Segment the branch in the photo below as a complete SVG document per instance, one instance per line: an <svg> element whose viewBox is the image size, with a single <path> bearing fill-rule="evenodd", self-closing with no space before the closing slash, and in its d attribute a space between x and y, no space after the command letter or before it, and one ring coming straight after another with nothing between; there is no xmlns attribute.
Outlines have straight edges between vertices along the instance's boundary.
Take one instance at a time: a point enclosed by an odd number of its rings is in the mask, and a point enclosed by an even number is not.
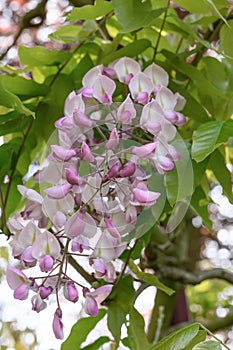
<svg viewBox="0 0 233 350"><path fill-rule="evenodd" d="M4 51L0 57L0 61L1 60L5 57L8 52L16 43L20 36L24 30L25 29L31 27L39 27L44 22L46 15L45 7L48 0L42 0L35 8L24 14L19 23L19 28L17 32L14 37L12 44ZM41 18L40 19L40 23L34 24L33 25L32 20L37 17Z"/></svg>
<svg viewBox="0 0 233 350"><path fill-rule="evenodd" d="M210 270L200 271L193 273L184 270L176 267L172 267L164 266L161 265L159 269L159 274L160 272L162 278L164 278L179 282L185 285L189 284L192 285L200 284L201 282L206 280L209 279L215 279L215 278L224 280L232 284L233 284L233 273L222 268L215 268Z"/></svg>

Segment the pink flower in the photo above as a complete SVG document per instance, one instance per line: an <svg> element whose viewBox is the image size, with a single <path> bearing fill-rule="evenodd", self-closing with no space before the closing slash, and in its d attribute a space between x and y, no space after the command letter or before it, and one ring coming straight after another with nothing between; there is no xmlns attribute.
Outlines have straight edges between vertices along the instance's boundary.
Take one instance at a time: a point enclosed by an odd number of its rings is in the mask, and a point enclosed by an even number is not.
<svg viewBox="0 0 233 350"><path fill-rule="evenodd" d="M62 320L62 312L60 308L57 308L57 309L54 315L52 326L54 334L57 339L63 339L64 337L63 326L64 328L61 318Z"/></svg>
<svg viewBox="0 0 233 350"><path fill-rule="evenodd" d="M115 82L111 79L106 76L102 75L99 74L97 77L95 82L93 86L93 97L94 97L100 102L104 104L111 104L112 102L112 96L115 90L116 86Z"/></svg>
<svg viewBox="0 0 233 350"><path fill-rule="evenodd" d="M118 238L120 237L120 233L118 231L116 227L113 223L110 216L106 214L104 220L106 227L108 230L108 231L113 237Z"/></svg>
<svg viewBox="0 0 233 350"><path fill-rule="evenodd" d="M40 295L36 294L38 295L34 295L31 299L32 306L32 310L37 312L38 313L46 308L47 306L46 302L41 299Z"/></svg>
<svg viewBox="0 0 233 350"><path fill-rule="evenodd" d="M32 254L35 258L40 260L42 258L48 256L50 256L50 258L56 259L59 257L61 248L59 243L57 239L52 233L48 231L44 231L39 235L35 241L32 246ZM43 260L42 266L46 265L48 260L46 257L44 262Z"/></svg>
<svg viewBox="0 0 233 350"><path fill-rule="evenodd" d="M119 176L121 177L125 177L127 178L133 176L136 170L136 163L134 162L128 161L130 162L127 162L119 172Z"/></svg>
<svg viewBox="0 0 233 350"><path fill-rule="evenodd" d="M129 87L129 89L134 100L138 101L138 96L140 100L142 97L141 93L146 93L147 95L148 99L153 90L154 86L149 77L144 74L144 73L141 72L137 74L130 80ZM145 102L145 95L143 95L143 102ZM147 100L146 104L148 102Z"/></svg>
<svg viewBox="0 0 233 350"><path fill-rule="evenodd" d="M64 108L64 112L65 116L70 117L74 116L73 115L74 109L77 108L81 111L84 112L85 110L85 104L83 100L82 99L82 95L80 94L77 95L73 90L68 96L66 99Z"/></svg>
<svg viewBox="0 0 233 350"><path fill-rule="evenodd" d="M45 299L52 293L53 289L50 287L41 286L39 289L39 294L41 298L41 299Z"/></svg>
<svg viewBox="0 0 233 350"><path fill-rule="evenodd" d="M131 58L127 57L122 57L122 58L118 60L116 64L114 65L114 69L120 82L122 82L128 84L129 84L130 80L131 79L138 73L140 72L140 67L139 63Z"/></svg>
<svg viewBox="0 0 233 350"><path fill-rule="evenodd" d="M76 151L73 149L68 149L64 147L56 145L51 145L52 152L51 156L58 161L68 161L73 157L76 155Z"/></svg>
<svg viewBox="0 0 233 350"><path fill-rule="evenodd" d="M74 238L77 237L82 234L82 235L86 235L88 237L93 237L95 234L97 229L95 221L90 214L86 213L84 209L80 209L72 216L70 218L65 225L65 231L66 235L70 238Z"/></svg>
<svg viewBox="0 0 233 350"><path fill-rule="evenodd" d="M28 296L29 292L29 286L26 284L23 283L17 287L14 291L14 295L13 293L15 299L24 300L26 300Z"/></svg>
<svg viewBox="0 0 233 350"><path fill-rule="evenodd" d="M118 107L117 114L117 121L121 122L124 124L130 124L132 121L136 116L136 110L135 110L133 102L128 93L128 95L124 102Z"/></svg>
<svg viewBox="0 0 233 350"><path fill-rule="evenodd" d="M161 67L157 65L154 63L153 63L147 67L144 71L144 75L145 74L151 79L152 83L156 86L164 86L166 87L168 85L169 79L168 73Z"/></svg>
<svg viewBox="0 0 233 350"><path fill-rule="evenodd" d="M108 296L111 293L113 285L104 285L91 292L87 289L88 290L84 290L84 295L86 299L86 303L85 308L86 313L92 316L96 316L98 314L98 310L99 306Z"/></svg>

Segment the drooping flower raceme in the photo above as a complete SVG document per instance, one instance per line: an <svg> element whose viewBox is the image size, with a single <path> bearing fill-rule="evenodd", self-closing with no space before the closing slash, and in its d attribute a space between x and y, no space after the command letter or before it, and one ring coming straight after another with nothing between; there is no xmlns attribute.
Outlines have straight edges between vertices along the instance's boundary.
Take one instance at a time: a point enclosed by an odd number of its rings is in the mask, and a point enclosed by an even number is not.
<svg viewBox="0 0 233 350"><path fill-rule="evenodd" d="M11 243L13 257L20 261L22 268L28 271L37 264L42 274L38 277L30 276L18 269L9 266L7 272L7 281L16 299L24 300L31 294L32 309L38 313L47 306L47 301L52 293L57 294L57 304L52 325L56 338L63 338L62 311L59 302L60 293L73 304L77 302L81 291L86 300L85 311L95 317L102 302L111 292L117 273L114 262L126 248L131 233L137 224L137 219L144 207L154 206L161 194L152 190L148 183L152 171L164 174L173 169L174 163L179 160L179 153L171 143L176 134L176 127L185 123L186 119L180 112L185 103L184 98L168 89L168 74L154 63L141 72L139 63L125 56L107 67L102 65L92 68L83 78L83 87L78 91L72 91L65 101L64 116L55 122L59 143L51 145L51 152L47 159L47 166L35 175L35 182L40 183L41 193L22 185L18 186L19 191L26 200L25 207L21 214L9 219L9 228L13 235ZM92 281L104 280L96 290L89 284L84 285L76 278L69 276L67 268L69 264L75 266L83 259L88 259Z"/></svg>

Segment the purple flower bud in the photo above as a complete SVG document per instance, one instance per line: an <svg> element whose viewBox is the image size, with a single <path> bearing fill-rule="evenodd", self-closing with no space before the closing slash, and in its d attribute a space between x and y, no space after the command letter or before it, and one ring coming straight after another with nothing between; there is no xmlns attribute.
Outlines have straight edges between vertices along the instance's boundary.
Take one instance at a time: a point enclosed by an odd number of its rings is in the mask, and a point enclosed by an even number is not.
<svg viewBox="0 0 233 350"><path fill-rule="evenodd" d="M165 112L164 110L164 115L166 119L167 120L173 124L177 124L176 123L178 120L178 116L177 112L176 112L172 110L166 110Z"/></svg>
<svg viewBox="0 0 233 350"><path fill-rule="evenodd" d="M124 165L124 166L119 172L120 177L130 177L135 173L136 169L136 163L130 161L128 162Z"/></svg>
<svg viewBox="0 0 233 350"><path fill-rule="evenodd" d="M120 164L118 160L108 169L107 174L108 175L106 175L108 179L112 178L117 177L119 170Z"/></svg>
<svg viewBox="0 0 233 350"><path fill-rule="evenodd" d="M150 98L149 99L149 94L146 92L140 92L137 97L137 102L143 105L146 105L148 103Z"/></svg>
<svg viewBox="0 0 233 350"><path fill-rule="evenodd" d="M40 259L39 266L42 272L46 272L46 273L52 270L54 262L53 258L51 256L47 255L45 256L44 257Z"/></svg>
<svg viewBox="0 0 233 350"><path fill-rule="evenodd" d="M68 161L73 157L76 155L76 151L73 149L67 149L61 146L55 145L51 145L52 153L52 155L56 160L61 161Z"/></svg>
<svg viewBox="0 0 233 350"><path fill-rule="evenodd" d="M73 119L70 117L65 117L67 116L63 117L59 119L55 122L55 127L60 130L65 131L67 131L73 129L74 127Z"/></svg>
<svg viewBox="0 0 233 350"><path fill-rule="evenodd" d="M97 316L98 314L98 305L95 299L93 298L95 297L87 296L86 295L86 300L85 311L88 315L93 316Z"/></svg>
<svg viewBox="0 0 233 350"><path fill-rule="evenodd" d="M111 132L109 138L109 139L106 144L106 148L109 149L114 149L118 146L119 142L119 136L116 128L114 128Z"/></svg>
<svg viewBox="0 0 233 350"><path fill-rule="evenodd" d="M178 112L177 113L178 119L176 123L177 126L181 126L185 124L186 124L187 120L185 116L182 114Z"/></svg>
<svg viewBox="0 0 233 350"><path fill-rule="evenodd" d="M134 75L132 73L128 73L130 74L126 75L125 80L125 84L127 84L128 85L133 77Z"/></svg>
<svg viewBox="0 0 233 350"><path fill-rule="evenodd" d="M106 227L111 235L116 238L119 238L120 236L120 234L115 226L112 221L109 215L106 214L104 219L106 226Z"/></svg>
<svg viewBox="0 0 233 350"><path fill-rule="evenodd" d="M53 291L51 287L49 287L41 286L39 289L39 294L41 298L42 299L46 299L52 292Z"/></svg>
<svg viewBox="0 0 233 350"><path fill-rule="evenodd" d="M82 112L76 108L75 109L73 114L73 118L74 122L77 126L84 127L92 127L93 123L91 120L89 120L87 116Z"/></svg>
<svg viewBox="0 0 233 350"><path fill-rule="evenodd" d="M72 185L76 185L80 184L81 179L77 172L73 169L69 168L65 168L65 172L67 181Z"/></svg>
<svg viewBox="0 0 233 350"><path fill-rule="evenodd" d="M79 297L79 295L78 290L75 285L71 280L64 285L63 292L66 299L70 301L76 303Z"/></svg>
<svg viewBox="0 0 233 350"><path fill-rule="evenodd" d="M172 160L170 158L163 156L158 156L158 157L156 161L156 165L159 172L159 173L163 174L173 169L174 168L174 164Z"/></svg>
<svg viewBox="0 0 233 350"><path fill-rule="evenodd" d="M131 147L131 149L132 153L136 154L139 158L143 158L146 159L152 156L155 152L156 146L157 148L157 143L155 142L151 143L150 143L140 146L135 146Z"/></svg>
<svg viewBox="0 0 233 350"><path fill-rule="evenodd" d="M14 295L13 293L15 299L23 300L27 299L29 292L29 286L26 284L23 283L17 287L14 291Z"/></svg>
<svg viewBox="0 0 233 350"><path fill-rule="evenodd" d="M26 267L32 267L36 265L37 261L32 255L32 247L30 246L26 248L22 254L20 258L23 263Z"/></svg>
<svg viewBox="0 0 233 350"><path fill-rule="evenodd" d="M95 158L92 153L89 147L86 143L85 141L84 141L81 148L81 158L89 162L89 163L93 163L95 160Z"/></svg>
<svg viewBox="0 0 233 350"><path fill-rule="evenodd" d="M63 339L64 337L63 327L64 327L62 322L61 320L62 316L62 312L60 308L57 308L57 309L54 315L52 326L54 334L57 339Z"/></svg>
<svg viewBox="0 0 233 350"><path fill-rule="evenodd" d="M112 103L112 99L111 95L110 95L105 92L101 98L100 97L100 102L102 102L104 104L110 104Z"/></svg>
<svg viewBox="0 0 233 350"><path fill-rule="evenodd" d="M82 97L87 98L92 98L93 96L93 89L89 87L83 87L80 91L80 92L82 95Z"/></svg>
<svg viewBox="0 0 233 350"><path fill-rule="evenodd" d="M59 199L63 198L68 194L71 187L72 186L68 183L64 183L66 184L57 185L50 188L44 190L44 191L48 196L49 198L54 199Z"/></svg>

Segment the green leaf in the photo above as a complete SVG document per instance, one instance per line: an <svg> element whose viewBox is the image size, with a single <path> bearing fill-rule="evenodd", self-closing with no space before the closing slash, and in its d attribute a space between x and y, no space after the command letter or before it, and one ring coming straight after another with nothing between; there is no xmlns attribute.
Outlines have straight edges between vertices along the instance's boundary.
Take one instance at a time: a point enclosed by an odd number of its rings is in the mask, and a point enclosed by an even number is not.
<svg viewBox="0 0 233 350"><path fill-rule="evenodd" d="M129 266L132 271L140 280L145 282L151 285L156 287L161 290L165 293L169 295L169 296L173 294L174 292L174 290L173 290L162 283L161 283L155 275L148 273L142 272L132 259L130 259L129 264Z"/></svg>
<svg viewBox="0 0 233 350"><path fill-rule="evenodd" d="M107 319L108 327L112 334L117 344L119 344L121 333L121 328L126 319L126 315L129 313L133 303L135 295L135 291L133 287L133 280L131 276L126 276L121 280L119 285L113 290L109 297L108 306L108 317Z"/></svg>
<svg viewBox="0 0 233 350"><path fill-rule="evenodd" d="M124 47L119 50L115 51L103 58L103 64L107 65L109 63L119 58L126 56L131 57L135 57L137 56L151 46L151 42L147 39L138 39L140 40L136 40L133 42Z"/></svg>
<svg viewBox="0 0 233 350"><path fill-rule="evenodd" d="M199 325L197 323L190 325L177 331L172 333L164 338L156 344L149 347L147 350L185 350L186 348L195 337L198 333L199 329Z"/></svg>
<svg viewBox="0 0 233 350"><path fill-rule="evenodd" d="M207 14L211 12L219 15L220 16L218 9L226 6L227 4L225 0L215 0L214 2L209 0L200 0L196 1L182 0L176 0L176 4L180 7L181 7L187 10L192 13L199 14Z"/></svg>
<svg viewBox="0 0 233 350"><path fill-rule="evenodd" d="M133 307L130 312L129 317L130 315L128 330L128 336L130 347L133 350L139 350L146 349L149 345L149 343L147 337L145 333L145 324L144 319L140 313Z"/></svg>
<svg viewBox="0 0 233 350"><path fill-rule="evenodd" d="M232 42L233 24L233 20L229 20L228 23L228 25L224 25L221 27L220 34L220 51L221 49L223 53L230 58L233 59L233 51Z"/></svg>
<svg viewBox="0 0 233 350"><path fill-rule="evenodd" d="M213 172L216 178L219 182L223 188L223 191L230 201L233 202L232 185L231 174L227 167L226 168L226 163L225 159L219 150L215 150L212 154L209 161L208 168L210 168Z"/></svg>
<svg viewBox="0 0 233 350"><path fill-rule="evenodd" d="M34 112L24 106L24 105L21 101L18 96L17 96L11 92L3 85L2 81L0 81L0 105L2 105L13 109L18 111L21 114L23 114L27 116L33 116L34 118Z"/></svg>
<svg viewBox="0 0 233 350"><path fill-rule="evenodd" d="M194 346L192 350L222 350L222 347L220 343L212 340L210 341L204 341Z"/></svg>
<svg viewBox="0 0 233 350"><path fill-rule="evenodd" d="M56 31L49 35L50 39L51 39L58 42L67 43L76 42L80 41L84 39L88 36L96 29L97 25L98 24L94 21L90 20L85 22L82 26L72 25L68 25L60 28Z"/></svg>
<svg viewBox="0 0 233 350"><path fill-rule="evenodd" d="M34 81L31 79L26 79L22 77L18 76L0 76L0 80L3 84L6 89L12 93L22 98L30 98L35 97L42 96L46 95L49 91L49 87L43 84L39 84Z"/></svg>
<svg viewBox="0 0 233 350"><path fill-rule="evenodd" d="M198 186L195 190L192 197L191 201L191 205L194 210L198 216L199 215L202 219L204 224L211 232L212 230L212 223L209 218L208 206L209 202L206 197L206 195L201 186Z"/></svg>
<svg viewBox="0 0 233 350"><path fill-rule="evenodd" d="M201 342L206 340L207 332L204 330L199 330L197 334L192 340L189 344L185 349L186 350L193 350L195 345Z"/></svg>
<svg viewBox="0 0 233 350"><path fill-rule="evenodd" d="M227 142L230 137L233 137L233 120L229 120L227 121L214 121L203 124L193 133L192 157L195 161L199 162L205 159L209 155L217 148L221 145Z"/></svg>
<svg viewBox="0 0 233 350"><path fill-rule="evenodd" d="M202 72L195 67L191 65L186 63L181 57L166 50L162 50L162 54L169 60L172 67L181 73L186 75L196 86L201 93L206 94L211 94L215 96L223 96L224 98L224 93L208 81L208 79L204 76Z"/></svg>
<svg viewBox="0 0 233 350"><path fill-rule="evenodd" d="M187 89L182 88L179 84L175 84L172 80L169 84L170 89L175 92L179 92L186 100L187 101L182 112L184 115L192 119L202 122L208 122L210 119L206 111L203 107L187 90Z"/></svg>
<svg viewBox="0 0 233 350"><path fill-rule="evenodd" d="M81 344L85 341L87 337L90 332L96 325L105 315L107 310L101 309L96 317L88 317L82 318L72 327L70 335L68 337L63 343L61 347L61 350L76 350L80 349Z"/></svg>
<svg viewBox="0 0 233 350"><path fill-rule="evenodd" d="M30 48L28 48L23 46L19 46L18 50L18 54L20 59L21 64L31 67L38 66L54 66L52 65L58 66L68 59L72 54L71 52L67 52L55 50L49 51L45 49L45 48L41 46L37 46Z"/></svg>
<svg viewBox="0 0 233 350"><path fill-rule="evenodd" d="M99 350L103 344L104 344L110 341L109 337L105 336L101 336L101 337L97 339L94 343L88 345L82 348L82 350Z"/></svg>
<svg viewBox="0 0 233 350"><path fill-rule="evenodd" d="M167 192L167 196L169 203L173 206L177 202L190 197L193 192L193 173L192 164L187 146L185 142L180 138L175 139L172 143L180 153L181 156L179 161L176 161L174 164L175 166L173 170L169 172L165 175L165 184Z"/></svg>
<svg viewBox="0 0 233 350"><path fill-rule="evenodd" d="M1 116L0 119L0 135L2 136L16 132L22 132L25 128L27 124L28 126L28 120L30 119L27 119L23 116L19 116L19 117L4 123L1 123Z"/></svg>
<svg viewBox="0 0 233 350"><path fill-rule="evenodd" d="M160 16L167 8L152 9L152 5L150 0L146 0L142 2L141 0L113 0L113 5L115 14L119 21L122 26L122 32L131 32L139 29L146 26L149 26L150 24L155 18Z"/></svg>
<svg viewBox="0 0 233 350"><path fill-rule="evenodd" d="M111 2L103 0L96 0L96 1L95 5L86 5L78 8L74 8L68 16L68 20L75 22L79 20L83 20L96 19L104 16L113 10L113 6Z"/></svg>

